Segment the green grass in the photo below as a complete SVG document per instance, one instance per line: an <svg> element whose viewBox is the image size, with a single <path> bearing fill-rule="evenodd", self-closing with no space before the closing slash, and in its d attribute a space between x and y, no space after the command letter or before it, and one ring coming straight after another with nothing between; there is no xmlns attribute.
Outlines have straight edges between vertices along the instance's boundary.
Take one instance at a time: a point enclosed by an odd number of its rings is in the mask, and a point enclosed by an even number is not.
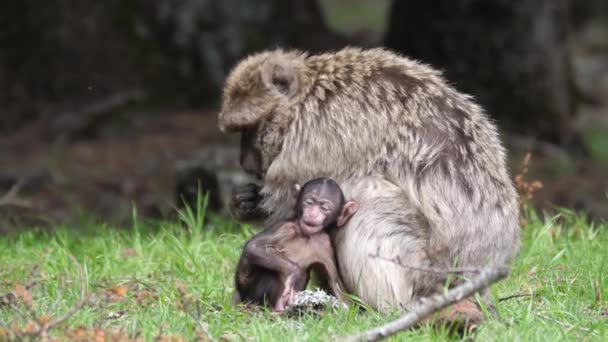
<svg viewBox="0 0 608 342"><path fill-rule="evenodd" d="M387 19L387 10L390 3L384 0L351 0L347 1L341 0L325 0L321 2L325 7L327 19L330 28L337 31L346 32L359 29L365 29L377 32L384 32Z"/></svg>
<svg viewBox="0 0 608 342"><path fill-rule="evenodd" d="M599 125L586 129L583 133L583 138L587 146L590 150L591 156L607 169L608 167L608 127Z"/></svg>
<svg viewBox="0 0 608 342"><path fill-rule="evenodd" d="M126 335L150 340L157 336L180 336L186 340L193 340L200 331L197 320L206 321L210 333L217 338L225 336L230 340L250 339L263 341L326 340L359 332L395 318L398 314L386 315L359 311L355 308L340 312L329 312L321 317L308 315L298 318L279 317L263 310L244 310L230 306L233 284L233 271L243 242L255 232L251 226L239 226L218 218L206 219L195 211L182 213L180 223L149 223L140 221L135 215L132 227L117 229L100 224L93 224L77 230L64 227L51 232L24 231L0 238L0 295L11 292L16 284L24 285L36 281L29 291L37 316L60 317L80 299L79 271L84 273L87 291L94 294L93 298L71 318L50 331L52 337L66 339L81 330L100 328L106 331L120 331ZM531 222L523 230L524 247L516 261L511 276L494 287L493 292L497 298L515 294L535 294L501 302L498 306L501 320L487 322L472 336L481 341L506 341L605 340L608 334L608 224L589 224L581 216L565 213L552 220L541 220L532 215ZM0 332L26 326L27 317L20 301L13 301L13 307L3 304L0 297ZM446 335L425 328L399 334L395 339L446 340ZM75 265L69 255L74 256L80 266Z"/></svg>

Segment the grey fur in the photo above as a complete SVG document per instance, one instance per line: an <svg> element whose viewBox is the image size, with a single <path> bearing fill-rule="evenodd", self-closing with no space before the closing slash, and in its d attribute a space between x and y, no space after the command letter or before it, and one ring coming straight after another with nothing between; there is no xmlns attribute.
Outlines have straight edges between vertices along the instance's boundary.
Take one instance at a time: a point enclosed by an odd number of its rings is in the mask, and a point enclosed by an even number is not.
<svg viewBox="0 0 608 342"><path fill-rule="evenodd" d="M426 65L382 49L347 48L337 52L311 56L299 52L276 50L253 55L237 65L227 80L219 125L223 131L241 131L248 127L256 132L251 146L261 154L260 171L264 178L262 206L276 218L288 214L291 184L322 176L336 179L348 197L361 203L359 210L334 238L340 271L347 288L378 310L408 307L417 298L434 292L441 281L436 275L408 270L367 256L378 251L385 257L400 256L401 260L414 266L441 265L445 266L476 267L508 264L520 247L516 192L508 174L505 162L505 151L494 124L472 98L457 91L444 80L439 72ZM272 84L276 77L289 81L287 93Z"/></svg>

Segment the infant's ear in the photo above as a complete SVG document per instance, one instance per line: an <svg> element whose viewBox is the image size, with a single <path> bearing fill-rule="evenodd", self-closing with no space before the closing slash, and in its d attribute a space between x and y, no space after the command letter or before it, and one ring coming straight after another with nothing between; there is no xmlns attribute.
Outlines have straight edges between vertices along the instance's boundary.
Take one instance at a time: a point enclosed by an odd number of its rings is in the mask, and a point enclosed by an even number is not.
<svg viewBox="0 0 608 342"><path fill-rule="evenodd" d="M294 205L297 204L297 199L299 195L301 190L301 186L299 184L295 183L292 187L293 191L291 198L293 202Z"/></svg>
<svg viewBox="0 0 608 342"><path fill-rule="evenodd" d="M353 215L357 212L359 208L359 204L355 201L351 200L352 201L347 201L344 205L339 217L338 216L337 223L337 227L343 227Z"/></svg>

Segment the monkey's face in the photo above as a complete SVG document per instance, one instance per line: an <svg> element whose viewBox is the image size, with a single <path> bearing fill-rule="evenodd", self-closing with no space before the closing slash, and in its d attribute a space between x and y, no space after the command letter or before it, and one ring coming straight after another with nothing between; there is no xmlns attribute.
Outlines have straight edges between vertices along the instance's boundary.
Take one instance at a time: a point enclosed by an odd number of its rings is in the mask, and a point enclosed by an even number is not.
<svg viewBox="0 0 608 342"><path fill-rule="evenodd" d="M279 124L271 120L266 120L252 127L246 127L241 130L240 155L240 164L244 171L261 179L265 176L267 170L274 159L281 152L284 136L283 131L283 127Z"/></svg>
<svg viewBox="0 0 608 342"><path fill-rule="evenodd" d="M242 133L240 162L246 172L262 177L272 161L281 150L284 133L291 122L294 100L300 92L300 74L304 65L301 56L291 53L275 54L261 54L248 59L240 63L228 77L224 91L222 109L219 115L219 128L224 132L238 132Z"/></svg>
<svg viewBox="0 0 608 342"><path fill-rule="evenodd" d="M296 97L302 92L302 79L305 67L303 56L293 53L275 53L263 53L246 59L237 65L227 78L223 93L222 109L219 115L219 127L221 131L240 131L246 127L252 127L277 116L277 112L285 112L292 106Z"/></svg>
<svg viewBox="0 0 608 342"><path fill-rule="evenodd" d="M240 164L244 171L255 176L259 179L263 178L267 166L263 161L263 155L261 146L261 142L258 137L257 130L258 130L256 126L252 127L248 127L243 129L241 133L240 154L239 158Z"/></svg>
<svg viewBox="0 0 608 342"><path fill-rule="evenodd" d="M336 203L332 200L321 194L317 191L313 190L302 196L301 201L298 205L300 206L300 214L298 218L298 224L303 233L308 236L318 233L336 221L338 214L338 209Z"/></svg>

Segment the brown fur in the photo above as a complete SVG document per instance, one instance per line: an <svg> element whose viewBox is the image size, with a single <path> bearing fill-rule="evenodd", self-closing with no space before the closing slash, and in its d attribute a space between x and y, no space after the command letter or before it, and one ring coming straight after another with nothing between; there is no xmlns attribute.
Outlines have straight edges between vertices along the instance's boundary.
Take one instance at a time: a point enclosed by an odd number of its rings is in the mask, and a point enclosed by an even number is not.
<svg viewBox="0 0 608 342"><path fill-rule="evenodd" d="M242 154L255 153L260 157L252 172L264 178L262 207L274 217L284 217L290 209L286 202L291 184L322 176L333 178L341 185L346 195L360 203L359 211L334 238L339 266L346 288L377 309L407 308L417 298L433 293L443 278L429 273L412 271L368 256L377 252L386 257L395 257L414 266L427 266L436 262L433 257L425 257L429 251L445 250L442 264L469 267L507 264L519 250L518 210L515 191L505 166L505 151L493 123L471 97L458 92L443 79L439 72L426 65L382 49L363 50L355 48L347 48L337 52L311 56L297 52L277 50L253 55L237 65L227 80L219 125L223 131L249 131L249 138L242 146Z"/></svg>

